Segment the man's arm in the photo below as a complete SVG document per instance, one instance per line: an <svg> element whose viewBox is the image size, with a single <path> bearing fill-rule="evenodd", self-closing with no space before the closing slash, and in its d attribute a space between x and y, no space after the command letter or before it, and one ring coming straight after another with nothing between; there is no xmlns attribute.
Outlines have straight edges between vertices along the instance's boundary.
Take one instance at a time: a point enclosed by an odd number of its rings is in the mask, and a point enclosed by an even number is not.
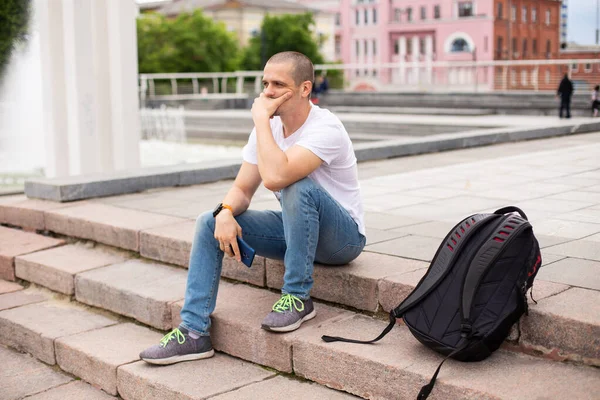
<svg viewBox="0 0 600 400"><path fill-rule="evenodd" d="M244 161L237 175L233 185L223 200L223 203L232 206L234 216L238 215L246 211L249 206L253 196L261 182L258 166Z"/></svg>
<svg viewBox="0 0 600 400"><path fill-rule="evenodd" d="M280 190L301 179L307 176L321 165L322 160L311 151L301 146L293 146L284 153L279 147L274 140L268 118L257 122L256 126L258 170L266 188L273 191Z"/></svg>
<svg viewBox="0 0 600 400"><path fill-rule="evenodd" d="M219 243L220 249L230 256L235 257L237 261L241 261L240 254L236 238L238 236L242 236L242 230L234 217L244 212L249 206L250 202L260 183L261 179L257 166L247 162L243 162L232 187L223 200L223 203L232 207L233 212L225 208L220 211L216 218L214 236Z"/></svg>

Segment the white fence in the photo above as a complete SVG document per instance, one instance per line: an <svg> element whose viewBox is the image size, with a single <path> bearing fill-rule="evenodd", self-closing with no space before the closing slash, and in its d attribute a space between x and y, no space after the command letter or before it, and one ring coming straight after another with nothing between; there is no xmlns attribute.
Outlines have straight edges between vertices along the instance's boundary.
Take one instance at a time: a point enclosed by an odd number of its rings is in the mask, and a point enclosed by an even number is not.
<svg viewBox="0 0 600 400"><path fill-rule="evenodd" d="M576 86L587 90L600 83L600 59L583 59L581 60L534 60L500 61L446 62L399 62L383 64L338 64L316 65L316 71L343 70L345 91L415 92L516 92L555 91L564 74L569 74ZM227 73L194 73L140 74L140 94L143 105L146 100L235 99L246 98L261 91L262 71L238 71Z"/></svg>

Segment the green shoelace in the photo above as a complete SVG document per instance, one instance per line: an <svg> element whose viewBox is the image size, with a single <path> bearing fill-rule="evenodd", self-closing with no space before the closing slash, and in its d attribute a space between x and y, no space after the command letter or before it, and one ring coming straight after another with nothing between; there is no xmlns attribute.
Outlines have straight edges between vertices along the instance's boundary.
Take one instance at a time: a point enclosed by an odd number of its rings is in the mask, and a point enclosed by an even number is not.
<svg viewBox="0 0 600 400"><path fill-rule="evenodd" d="M175 328L161 339L160 343L162 347L166 347L168 343L172 340L176 338L179 344L183 344L186 340L184 334L177 328Z"/></svg>
<svg viewBox="0 0 600 400"><path fill-rule="evenodd" d="M279 301L273 305L272 310L279 313L287 311L292 309L292 307L296 309L296 311L301 312L304 310L304 304L302 300L295 296L290 294L283 294Z"/></svg>

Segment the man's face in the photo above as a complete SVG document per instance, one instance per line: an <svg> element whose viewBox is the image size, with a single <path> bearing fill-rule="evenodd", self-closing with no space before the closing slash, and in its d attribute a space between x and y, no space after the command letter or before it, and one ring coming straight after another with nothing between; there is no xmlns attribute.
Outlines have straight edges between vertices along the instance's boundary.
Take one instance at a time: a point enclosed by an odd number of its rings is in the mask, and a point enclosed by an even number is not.
<svg viewBox="0 0 600 400"><path fill-rule="evenodd" d="M263 81L263 93L270 98L277 98L288 92L292 92L292 96L281 105L277 110L274 115L279 116L287 111L295 108L302 99L302 95L304 83L297 86L291 74L294 66L290 63L267 63L264 69Z"/></svg>

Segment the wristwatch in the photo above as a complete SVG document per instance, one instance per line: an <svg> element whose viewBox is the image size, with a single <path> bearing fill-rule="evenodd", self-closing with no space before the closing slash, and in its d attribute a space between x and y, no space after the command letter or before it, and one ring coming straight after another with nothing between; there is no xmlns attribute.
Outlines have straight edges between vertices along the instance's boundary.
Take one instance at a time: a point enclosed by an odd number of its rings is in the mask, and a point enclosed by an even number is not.
<svg viewBox="0 0 600 400"><path fill-rule="evenodd" d="M227 209L229 209L233 214L233 210L232 207L228 205L223 203L219 203L216 207L213 212L213 217L216 218L216 217L224 208Z"/></svg>

